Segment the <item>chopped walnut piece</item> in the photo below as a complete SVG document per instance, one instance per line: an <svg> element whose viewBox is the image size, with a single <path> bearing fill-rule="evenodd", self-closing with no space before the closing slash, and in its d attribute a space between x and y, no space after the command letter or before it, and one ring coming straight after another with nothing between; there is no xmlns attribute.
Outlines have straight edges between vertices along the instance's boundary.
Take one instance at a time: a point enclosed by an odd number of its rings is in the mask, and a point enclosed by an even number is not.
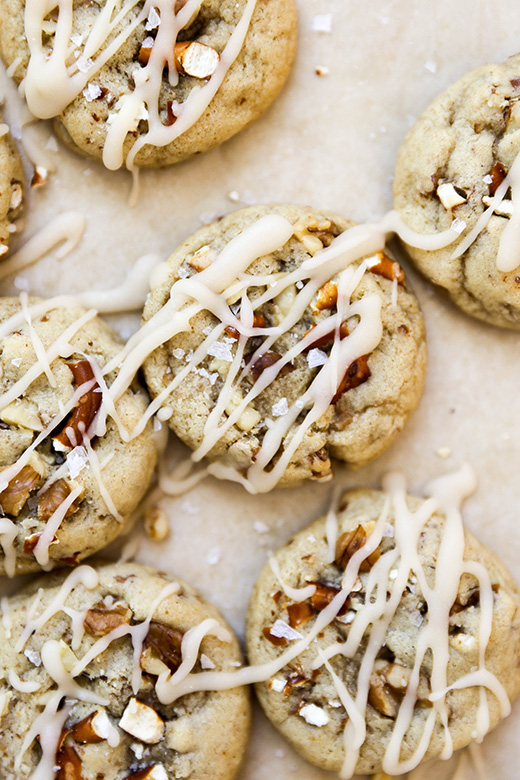
<svg viewBox="0 0 520 780"><path fill-rule="evenodd" d="M489 194L492 198L495 195L496 191L500 185L506 177L508 172L502 164L498 160L494 165L489 173L491 180L488 184Z"/></svg>
<svg viewBox="0 0 520 780"><path fill-rule="evenodd" d="M314 610L320 611L326 608L337 595L341 592L341 588L319 582L310 583L316 586L316 590L311 599L311 604ZM338 613L339 616L343 615L347 612L349 605L349 599L347 598Z"/></svg>
<svg viewBox="0 0 520 780"><path fill-rule="evenodd" d="M398 262L393 260L382 252L378 252L377 255L379 262L376 264L369 267L369 271L374 274L379 275L391 281L397 280L399 284L403 285L405 280L404 272Z"/></svg>
<svg viewBox="0 0 520 780"><path fill-rule="evenodd" d="M373 674L370 683L368 700L369 704L382 714L393 719L397 716L399 700L394 694L389 685L385 684L384 678L377 674Z"/></svg>
<svg viewBox="0 0 520 780"><path fill-rule="evenodd" d="M298 603L295 603L288 606L287 610L289 618L288 621L290 627L294 628L304 623L314 616L314 612L311 606L303 601Z"/></svg>
<svg viewBox="0 0 520 780"><path fill-rule="evenodd" d="M164 721L153 708L132 697L127 705L119 722L119 727L141 741L150 744L156 744L163 738L165 727Z"/></svg>
<svg viewBox="0 0 520 780"><path fill-rule="evenodd" d="M138 57L138 60L141 65L147 65L149 61L154 43L155 43L155 39L151 36L147 36L143 41L141 45Z"/></svg>
<svg viewBox="0 0 520 780"><path fill-rule="evenodd" d="M210 245L204 245L194 253L192 257L188 260L188 264L198 272L200 272L208 268L214 260L216 255Z"/></svg>
<svg viewBox="0 0 520 780"><path fill-rule="evenodd" d="M181 646L183 637L183 633L175 629L160 623L151 621L148 632L143 644L143 652L148 651L165 665L171 672L175 672L179 667L182 661L182 657ZM141 659L141 666L145 662L142 654Z"/></svg>
<svg viewBox="0 0 520 780"><path fill-rule="evenodd" d="M18 426L30 430L39 432L43 430L43 425L38 415L38 408L36 404L25 398L21 398L11 403L0 412L0 420L12 426Z"/></svg>
<svg viewBox="0 0 520 780"><path fill-rule="evenodd" d="M66 447L74 447L82 443L84 433L88 431L98 411L102 401L102 394L96 381L85 395L81 396L77 405L68 419L62 425L61 431L53 438ZM74 383L78 388L85 383L95 379L91 364L88 360L67 364L73 375Z"/></svg>
<svg viewBox="0 0 520 780"><path fill-rule="evenodd" d="M312 341L303 351L307 352L311 349L316 348L320 348L327 345L333 341L335 337L335 328L331 327L329 331ZM340 336L341 341L349 335L349 330L347 322L345 321L341 323L339 330ZM312 325L304 334L306 336L316 328L316 325Z"/></svg>
<svg viewBox="0 0 520 780"><path fill-rule="evenodd" d="M310 674L306 674L304 670L300 667L298 671L292 672L289 676L283 689L283 694L284 698L288 697L292 692L294 688L304 687L315 681L319 675L321 671L320 669L313 670Z"/></svg>
<svg viewBox="0 0 520 780"><path fill-rule="evenodd" d="M65 500L71 492L71 488L68 482L62 478L53 483L40 495L38 503L38 517L40 520L47 521ZM81 496L78 496L68 509L64 517L69 517L76 512L81 501Z"/></svg>
<svg viewBox="0 0 520 780"><path fill-rule="evenodd" d="M82 771L82 764L79 756L75 749L69 745L62 745L56 757L56 763L59 768L56 776L56 780L83 780Z"/></svg>
<svg viewBox="0 0 520 780"><path fill-rule="evenodd" d="M0 494L0 506L4 514L10 515L14 517L18 517L30 496L31 492L35 490L42 478L40 474L30 465L25 465L19 472L9 483L7 487Z"/></svg>
<svg viewBox="0 0 520 780"><path fill-rule="evenodd" d="M307 456L307 460L309 461L311 474L313 479L318 480L320 479L325 480L332 478L332 470L329 452L325 446L315 452L311 453Z"/></svg>
<svg viewBox="0 0 520 780"><path fill-rule="evenodd" d="M36 533L29 536L24 539L23 548L23 555L32 555L41 537L42 533ZM49 546L59 544L59 541L56 536L54 536Z"/></svg>
<svg viewBox="0 0 520 780"><path fill-rule="evenodd" d="M278 353L273 351L267 351L260 356L250 367L250 371L254 381L258 380L262 372L280 360L282 356Z"/></svg>
<svg viewBox="0 0 520 780"><path fill-rule="evenodd" d="M367 540L367 534L365 528L359 524L355 530L342 534L337 541L336 548L335 562L341 569L346 569L348 563L355 553L364 546ZM359 568L360 571L368 572L380 557L380 551L377 547L368 557L363 560Z"/></svg>
<svg viewBox="0 0 520 780"><path fill-rule="evenodd" d="M328 247L332 242L341 232L335 223L328 219L324 219L317 223L311 224L307 227L308 231L320 239L320 240L325 247Z"/></svg>
<svg viewBox="0 0 520 780"><path fill-rule="evenodd" d="M177 70L182 74L194 77L200 79L206 79L212 76L219 64L220 60L220 55L216 50L209 46L198 41L187 41L183 42L176 42L174 50L174 60Z"/></svg>
<svg viewBox="0 0 520 780"><path fill-rule="evenodd" d="M325 285L318 290L318 298L316 302L315 308L320 311L323 310L334 309L337 303L338 291L336 284L332 282L328 281Z"/></svg>
<svg viewBox="0 0 520 780"><path fill-rule="evenodd" d="M371 371L368 365L368 361L369 355L362 355L350 364L343 378L340 383L336 393L331 400L331 403L335 405L342 395L350 390L355 388L367 381L371 375Z"/></svg>
<svg viewBox="0 0 520 780"><path fill-rule="evenodd" d="M87 632L95 637L103 636L119 626L125 624L129 624L133 614L131 609L127 606L121 603L117 603L109 607L102 601L100 601L88 610L84 619L84 626Z"/></svg>

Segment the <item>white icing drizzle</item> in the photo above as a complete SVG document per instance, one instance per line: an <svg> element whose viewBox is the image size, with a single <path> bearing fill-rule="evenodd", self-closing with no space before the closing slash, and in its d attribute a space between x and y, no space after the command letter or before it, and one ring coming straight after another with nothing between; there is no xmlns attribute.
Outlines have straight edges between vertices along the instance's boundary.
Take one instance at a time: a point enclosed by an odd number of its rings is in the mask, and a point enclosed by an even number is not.
<svg viewBox="0 0 520 780"><path fill-rule="evenodd" d="M160 257L153 254L141 256L132 267L123 282L118 286L109 290L89 291L81 292L76 295L78 302L87 308L91 307L96 309L98 313L116 313L133 311L142 309L150 287L150 278L154 269L161 261Z"/></svg>
<svg viewBox="0 0 520 780"><path fill-rule="evenodd" d="M55 254L60 260L78 246L84 234L86 223L85 217L77 212L66 212L59 215L40 230L37 234L27 241L21 249L0 264L0 280L5 278L35 263L59 245L63 244Z"/></svg>
<svg viewBox="0 0 520 780"><path fill-rule="evenodd" d="M4 596L0 598L1 621L5 636L6 640L11 637L12 627L12 618L11 618L9 602L7 597Z"/></svg>
<svg viewBox="0 0 520 780"><path fill-rule="evenodd" d="M268 561L271 569L285 595L295 602L302 602L314 595L316 591L316 586L311 584L307 586L296 588L290 586L283 580L277 560L273 555L270 555Z"/></svg>
<svg viewBox="0 0 520 780"><path fill-rule="evenodd" d="M41 685L38 683L31 681L23 681L13 669L10 669L8 673L8 680L11 687L15 690L25 693L31 693L35 692L40 689Z"/></svg>
<svg viewBox="0 0 520 780"><path fill-rule="evenodd" d="M248 0L242 15L220 55L220 60L211 78L192 88L184 103L175 103L171 108L175 121L168 126L160 116L159 102L166 65L170 84L175 87L179 79L174 60L174 48L179 32L188 25L201 6L202 0L189 0L176 14L172 0L145 0L141 9L137 9L137 0L127 0L123 5L110 1L99 14L75 60L72 56L71 37L73 21L73 0L57 0L58 13L51 54L43 47L42 34L49 9L46 0L27 0L25 16L25 30L31 56L23 86L28 105L34 115L40 118L50 118L58 115L90 84L101 69L123 45L138 26L147 19L152 9L161 17L147 64L141 66L137 62L132 76L135 88L121 97L110 114L103 156L104 165L111 170L122 166L124 154L123 147L129 132L136 129L141 118L147 120L147 130L135 141L128 154L126 164L129 169L133 169L136 155L145 145L166 146L192 127L207 108L242 48L257 0Z"/></svg>
<svg viewBox="0 0 520 780"><path fill-rule="evenodd" d="M46 568L49 564L49 547L68 510L83 491L83 487L79 485L74 487L67 497L61 503L48 519L33 552L35 558L42 568Z"/></svg>

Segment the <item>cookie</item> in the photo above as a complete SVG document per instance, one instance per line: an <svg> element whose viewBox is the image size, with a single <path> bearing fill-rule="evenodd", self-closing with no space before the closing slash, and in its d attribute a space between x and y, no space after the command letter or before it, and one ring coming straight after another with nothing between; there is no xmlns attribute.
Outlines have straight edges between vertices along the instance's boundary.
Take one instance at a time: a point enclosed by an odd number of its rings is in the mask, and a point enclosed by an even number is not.
<svg viewBox="0 0 520 780"><path fill-rule="evenodd" d="M229 670L241 666L242 658L238 641L217 610L186 583L154 569L131 563L82 567L69 574L56 573L37 580L3 604L0 663L2 673L1 694L0 770L3 778L22 780L35 776L77 778L102 778L106 780L165 780L190 777L230 780L234 777L247 745L250 717L248 691L242 687L223 692L193 693L172 702L169 696L169 677L183 678L191 669Z"/></svg>
<svg viewBox="0 0 520 780"><path fill-rule="evenodd" d="M3 123L3 118L0 112L0 259L7 253L12 230L16 221L20 216L22 211L24 195L24 174L21 160L7 125Z"/></svg>
<svg viewBox="0 0 520 780"><path fill-rule="evenodd" d="M55 117L56 132L71 148L99 160L112 169L122 165L154 167L168 165L206 151L231 137L260 115L276 97L288 75L295 53L297 26L295 0L205 0L200 4L189 0L142 2L126 7L113 19L105 3L74 3L72 24L67 29L62 1L43 21L32 8L24 25L25 1L3 0L0 5L0 52L7 66L19 59L14 78L23 79L29 109L40 118ZM74 65L67 70L59 44L62 35L70 39L66 54ZM27 30L35 28L43 39L42 46L27 44ZM52 64L45 59L52 53Z"/></svg>
<svg viewBox="0 0 520 780"><path fill-rule="evenodd" d="M240 481L252 492L263 492L276 486L293 485L307 479L331 479L331 456L354 466L361 466L382 452L399 432L418 401L423 384L426 360L423 320L417 300L404 279L403 269L384 252L384 236L354 225L339 215L295 205L268 205L239 210L196 232L176 250L161 270L145 305L142 337L159 346L144 363L146 381L152 396L162 402L161 419L169 418L170 427L195 453L193 458L209 457L213 474Z"/></svg>
<svg viewBox="0 0 520 780"><path fill-rule="evenodd" d="M500 64L481 67L469 73L436 98L411 128L399 152L394 179L394 205L409 227L421 234L434 234L448 228L455 219L460 239L441 250L426 251L407 244L407 252L425 276L448 293L454 302L468 314L498 326L515 329L520 329L520 259L517 220L512 218L517 176L512 169L520 149L520 54Z"/></svg>
<svg viewBox="0 0 520 780"><path fill-rule="evenodd" d="M253 591L248 611L246 634L249 662L269 670L255 688L260 702L270 721L305 759L324 769L342 772L342 777L386 771L390 776L405 774L425 759L442 755L446 758L490 729L510 710L509 700L520 691L520 594L511 576L501 561L464 529L456 509L441 510L438 503L407 496L401 486L389 494L371 490L354 490L344 494L337 517L337 532L324 517L307 527L276 553L273 567L266 564Z"/></svg>
<svg viewBox="0 0 520 780"><path fill-rule="evenodd" d="M151 480L156 460L156 445L150 423L138 437L128 437L142 417L148 402L145 391L135 382L117 401L114 417L108 417L103 429L99 426L105 407L106 389L114 380L114 371L103 377L103 367L123 348L117 336L103 321L66 299L60 304L21 296L22 300L7 298L0 299L0 493L2 539L1 572L10 574L39 570L55 564L71 565L105 546L128 527L132 513L143 496Z"/></svg>

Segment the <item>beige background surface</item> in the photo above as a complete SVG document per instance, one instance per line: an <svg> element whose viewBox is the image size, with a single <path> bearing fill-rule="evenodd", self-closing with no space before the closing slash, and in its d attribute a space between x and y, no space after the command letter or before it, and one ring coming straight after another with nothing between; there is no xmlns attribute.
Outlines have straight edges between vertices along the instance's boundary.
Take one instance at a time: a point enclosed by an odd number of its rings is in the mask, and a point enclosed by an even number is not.
<svg viewBox="0 0 520 780"><path fill-rule="evenodd" d="M140 205L130 212L127 203L130 181L126 172L111 173L59 147L58 152L45 151L57 168L46 187L30 193L24 241L60 211L74 209L87 215L85 240L75 252L60 262L53 253L23 275L34 293L45 295L116 286L139 255L152 252L164 257L203 221L249 202L296 201L336 210L359 221L378 219L391 205L391 180L396 152L410 123L437 93L471 68L509 56L520 47L520 4L515 0L300 0L300 45L295 69L281 97L255 125L210 154L170 169L142 174ZM338 478L345 486L378 485L382 473L399 468L407 474L412 491L418 491L430 479L469 461L479 476L479 492L465 504L465 523L506 561L520 582L520 459L518 453L520 434L518 336L471 321L409 270L425 313L430 360L425 393L415 416L390 450L372 465L353 474L338 470ZM239 487L208 480L186 495L163 503L172 523L171 539L160 547L143 539L137 560L160 565L190 581L218 606L240 634L248 595L269 548L275 548L326 508L332 485L311 486L252 498ZM269 780L282 777L317 780L333 777L308 766L275 734L260 713L256 714L253 743L239 780ZM518 774L520 707L516 707L511 718L486 739L484 750L489 780L513 780ZM312 30L316 14L332 14L330 34ZM17 126L20 116L12 88L7 87L7 114ZM126 336L137 325L137 315L118 319L117 325ZM44 146L53 132L45 122L31 131ZM441 779L449 768L443 765L413 775ZM0 285L1 294L16 291L11 279ZM453 454L443 461L435 451L448 446ZM317 77L316 65L329 67L329 75ZM240 194L236 204L228 196L233 190ZM0 73L0 90L6 83L5 74ZM17 584L5 583L6 593Z"/></svg>

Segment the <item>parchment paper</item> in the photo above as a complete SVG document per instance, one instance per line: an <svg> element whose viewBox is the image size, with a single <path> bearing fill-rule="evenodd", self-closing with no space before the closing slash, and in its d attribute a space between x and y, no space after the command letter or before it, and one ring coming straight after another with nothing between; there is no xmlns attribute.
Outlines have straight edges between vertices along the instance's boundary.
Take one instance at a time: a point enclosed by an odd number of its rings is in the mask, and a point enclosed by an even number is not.
<svg viewBox="0 0 520 780"><path fill-rule="evenodd" d="M164 258L202 222L251 202L295 201L336 210L358 221L375 220L391 207L391 181L396 153L409 126L435 95L471 68L515 54L520 44L520 4L515 0L392 0L298 0L300 28L299 50L294 70L281 96L259 121L217 150L181 165L142 174L139 206L128 209L129 174L109 172L60 146L57 153L47 150L57 166L47 185L29 194L26 232L17 239L19 245L61 211L76 210L87 215L87 231L79 249L60 262L53 253L22 274L35 294L45 295L116 286L140 255L153 252ZM240 635L248 596L269 549L274 549L326 509L333 484L377 486L383 473L397 469L406 472L411 490L419 492L426 481L470 461L480 479L478 492L465 506L464 515L467 526L503 558L520 580L520 459L518 453L520 434L518 335L480 324L466 317L404 264L425 312L429 351L429 367L424 397L407 427L390 449L373 464L355 473L337 469L336 482L251 497L240 487L208 479L187 495L162 502L173 527L169 540L160 546L143 537L137 557L140 562L158 565L190 581L221 609ZM268 780L291 777L301 780L323 780L334 776L313 768L297 756L257 710L251 746L239 780ZM489 780L512 780L518 776L520 706L516 706L511 717L486 738L483 748ZM456 760L413 773L414 778L443 778L453 772ZM18 124L14 91L1 71L0 90L7 90L6 115ZM112 320L126 337L138 325L138 315ZM313 30L315 16L331 14L331 33ZM51 125L42 122L34 132L44 145L52 134ZM12 279L0 284L1 294L17 292ZM17 581L1 584L5 593L20 587ZM444 460L435 452L450 447L451 455ZM317 76L316 66L329 68L328 75ZM171 443L172 456L183 450Z"/></svg>

